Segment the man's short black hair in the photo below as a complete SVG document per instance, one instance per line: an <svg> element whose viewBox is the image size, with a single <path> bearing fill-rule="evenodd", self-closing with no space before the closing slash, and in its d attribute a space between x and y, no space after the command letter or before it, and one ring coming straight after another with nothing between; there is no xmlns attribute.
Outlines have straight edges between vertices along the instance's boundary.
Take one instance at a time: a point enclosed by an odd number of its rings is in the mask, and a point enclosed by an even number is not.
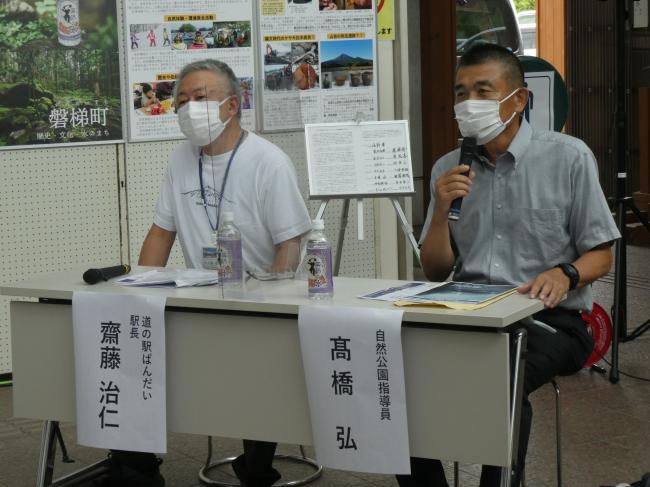
<svg viewBox="0 0 650 487"><path fill-rule="evenodd" d="M496 44L484 42L475 44L462 55L458 63L458 68L483 64L487 62L497 61L501 63L504 69L504 75L514 87L524 87L524 70L518 58L513 52L506 48Z"/></svg>

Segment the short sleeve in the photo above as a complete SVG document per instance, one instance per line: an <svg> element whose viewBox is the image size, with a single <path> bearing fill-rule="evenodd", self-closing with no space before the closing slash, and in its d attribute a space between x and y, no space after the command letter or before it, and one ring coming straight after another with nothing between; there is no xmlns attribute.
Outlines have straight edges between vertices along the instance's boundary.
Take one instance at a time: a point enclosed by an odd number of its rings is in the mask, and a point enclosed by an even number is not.
<svg viewBox="0 0 650 487"><path fill-rule="evenodd" d="M572 165L571 176L572 203L569 223L570 233L579 254L583 254L599 245L610 242L620 238L620 233L617 228L599 182L597 166L594 156L586 146L578 154Z"/></svg>
<svg viewBox="0 0 650 487"><path fill-rule="evenodd" d="M261 209L264 221L275 245L303 234L311 229L311 221L304 201L298 187L297 178L291 163L287 161L279 164L271 170L263 190L261 200L262 207Z"/></svg>
<svg viewBox="0 0 650 487"><path fill-rule="evenodd" d="M171 169L168 167L162 183L154 214L154 224L165 230L172 232L176 232L176 225L174 219L174 213L173 209L174 205Z"/></svg>
<svg viewBox="0 0 650 487"><path fill-rule="evenodd" d="M454 162L458 160L458 155L460 151L457 149L447 154L436 161L433 167L430 180L430 201L428 206L426 218L421 233L420 239L418 243L421 245L426 237L431 221L434 208L434 204L436 196L435 187L435 183L439 177L452 167Z"/></svg>

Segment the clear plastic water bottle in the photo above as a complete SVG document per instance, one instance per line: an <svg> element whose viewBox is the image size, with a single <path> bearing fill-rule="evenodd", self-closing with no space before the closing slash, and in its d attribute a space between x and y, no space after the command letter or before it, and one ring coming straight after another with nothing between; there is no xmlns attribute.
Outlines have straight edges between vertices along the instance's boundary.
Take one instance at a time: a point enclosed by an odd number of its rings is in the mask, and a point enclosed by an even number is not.
<svg viewBox="0 0 650 487"><path fill-rule="evenodd" d="M202 247L201 265L202 269L218 271L218 262L217 239L217 232L213 232L211 236L210 242Z"/></svg>
<svg viewBox="0 0 650 487"><path fill-rule="evenodd" d="M243 282L242 247L241 235L234 223L234 213L225 211L221 214L223 220L218 230L216 242L217 246L217 264L220 283L226 286L241 286Z"/></svg>
<svg viewBox="0 0 650 487"><path fill-rule="evenodd" d="M306 249L306 265L308 285L308 296L312 299L318 299L331 298L333 294L332 250L324 232L324 220L313 220L312 225L312 232L309 234Z"/></svg>

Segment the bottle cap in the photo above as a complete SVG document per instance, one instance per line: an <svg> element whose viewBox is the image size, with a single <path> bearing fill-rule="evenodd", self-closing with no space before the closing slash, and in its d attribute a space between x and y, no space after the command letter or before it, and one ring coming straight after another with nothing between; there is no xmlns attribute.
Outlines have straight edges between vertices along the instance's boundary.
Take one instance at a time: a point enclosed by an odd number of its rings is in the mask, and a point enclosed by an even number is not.
<svg viewBox="0 0 650 487"><path fill-rule="evenodd" d="M315 219L313 220L312 221L312 226L313 230L324 230L324 220L320 219Z"/></svg>
<svg viewBox="0 0 650 487"><path fill-rule="evenodd" d="M222 213L223 221L226 222L233 222L234 220L234 212L230 211L225 211Z"/></svg>

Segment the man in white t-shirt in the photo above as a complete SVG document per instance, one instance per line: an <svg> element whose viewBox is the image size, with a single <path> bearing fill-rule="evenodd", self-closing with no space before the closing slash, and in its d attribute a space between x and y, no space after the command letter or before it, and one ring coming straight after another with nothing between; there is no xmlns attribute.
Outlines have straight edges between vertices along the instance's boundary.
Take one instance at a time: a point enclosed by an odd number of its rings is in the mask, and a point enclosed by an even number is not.
<svg viewBox="0 0 650 487"><path fill-rule="evenodd" d="M175 103L181 129L188 139L172 153L155 211L154 220L141 249L139 264L149 266L165 266L177 234L181 244L187 267L196 268L201 266L202 247L212 241L212 234L219 227L224 211L234 212L234 222L241 232L243 264L246 270L277 271L293 270L297 266L300 237L311 229L311 222L297 183L295 170L289 157L276 146L261 137L243 130L240 125L240 83L229 66L217 60L202 60L187 65L181 70L176 83ZM244 454L233 461L233 469L246 487L269 487L281 476L272 466L276 443L244 440Z"/></svg>

